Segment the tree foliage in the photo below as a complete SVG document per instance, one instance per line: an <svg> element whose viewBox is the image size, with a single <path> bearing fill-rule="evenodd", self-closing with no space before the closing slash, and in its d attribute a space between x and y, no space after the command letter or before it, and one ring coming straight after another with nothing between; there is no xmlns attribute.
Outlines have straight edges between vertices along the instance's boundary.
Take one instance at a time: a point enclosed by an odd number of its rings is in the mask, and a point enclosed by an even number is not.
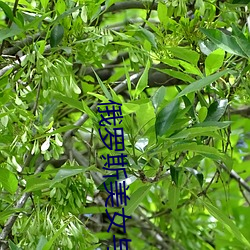
<svg viewBox="0 0 250 250"><path fill-rule="evenodd" d="M250 143L249 70L250 42L248 1L184 0L158 1L70 0L46 1L17 0L0 2L0 106L0 139L0 249L35 249L39 250L58 249L112 249L113 236L131 239L130 249L250 249L250 217L249 152ZM108 196L103 185L109 186L112 178L102 179L104 174L102 155L112 154L102 142L98 133L100 116L97 112L97 104L109 100L122 103L123 123L128 176L119 176L121 181L125 180L129 188L130 199L125 209L132 219L128 220L126 236L114 226L111 233L107 232L109 221L105 212L105 201ZM109 208L110 213L119 212L121 208Z"/></svg>

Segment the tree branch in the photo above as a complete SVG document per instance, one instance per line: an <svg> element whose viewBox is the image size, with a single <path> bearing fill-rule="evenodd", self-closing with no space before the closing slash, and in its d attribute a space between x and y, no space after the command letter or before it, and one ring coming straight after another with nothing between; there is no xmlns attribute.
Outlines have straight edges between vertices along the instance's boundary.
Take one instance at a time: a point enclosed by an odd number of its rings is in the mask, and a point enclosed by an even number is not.
<svg viewBox="0 0 250 250"><path fill-rule="evenodd" d="M30 45L35 41L39 40L39 39L44 37L45 33L46 32L40 32L38 33L37 33L32 36L28 36L24 39L13 44L13 47L7 48L3 50L3 55L15 55L18 51L22 49L26 46Z"/></svg>
<svg viewBox="0 0 250 250"><path fill-rule="evenodd" d="M220 166L219 167L226 171L230 176L230 177L238 182L240 186L242 186L246 191L250 192L250 187L237 173L233 170L229 170L226 166L226 165L222 163L218 165Z"/></svg>

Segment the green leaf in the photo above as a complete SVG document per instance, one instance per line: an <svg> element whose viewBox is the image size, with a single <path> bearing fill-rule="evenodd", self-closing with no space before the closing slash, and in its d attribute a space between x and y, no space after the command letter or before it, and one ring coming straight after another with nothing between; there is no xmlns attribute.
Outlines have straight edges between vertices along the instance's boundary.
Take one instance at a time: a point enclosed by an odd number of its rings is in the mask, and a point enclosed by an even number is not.
<svg viewBox="0 0 250 250"><path fill-rule="evenodd" d="M143 73L142 74L138 82L135 90L134 97L137 98L142 91L147 87L148 81L148 73L150 65L150 61L148 60L146 64L146 66Z"/></svg>
<svg viewBox="0 0 250 250"><path fill-rule="evenodd" d="M187 73L188 73L200 76L201 77L203 77L203 75L197 66L193 66L193 65L187 62L179 60L179 65L183 67L184 68L184 72Z"/></svg>
<svg viewBox="0 0 250 250"><path fill-rule="evenodd" d="M24 211L23 207L22 209L18 208L20 209L15 209L7 207L5 211L0 212L0 222L3 223L4 223L6 219L8 219L9 216L15 213L21 212L25 212Z"/></svg>
<svg viewBox="0 0 250 250"><path fill-rule="evenodd" d="M20 248L16 245L10 240L8 241L10 249L11 250L23 250Z"/></svg>
<svg viewBox="0 0 250 250"><path fill-rule="evenodd" d="M36 249L37 250L43 250L43 248L48 241L47 240L45 236L43 235L41 235L37 246Z"/></svg>
<svg viewBox="0 0 250 250"><path fill-rule="evenodd" d="M218 49L209 54L205 61L205 72L207 76L210 75L220 69L221 66L223 65L225 53L224 50L220 49Z"/></svg>
<svg viewBox="0 0 250 250"><path fill-rule="evenodd" d="M73 176L86 171L87 169L82 167L76 166L77 167L69 166L65 165L67 166L65 166L59 170L55 177L54 178L51 183L51 186L55 184L56 183L60 182L66 178L71 177L69 176Z"/></svg>
<svg viewBox="0 0 250 250"><path fill-rule="evenodd" d="M222 129L227 127L233 123L230 121L216 122L218 121L203 121L205 122L198 123L192 126L195 127L218 127L215 129Z"/></svg>
<svg viewBox="0 0 250 250"><path fill-rule="evenodd" d="M63 38L64 32L64 27L60 24L59 24L55 26L54 27L51 32L50 41L50 43L51 47L55 47L60 43Z"/></svg>
<svg viewBox="0 0 250 250"><path fill-rule="evenodd" d="M161 136L165 134L169 129L174 122L178 113L179 107L179 103L178 99L174 99L171 103L169 103L166 107L162 109L156 117L155 127L156 135L157 136Z"/></svg>
<svg viewBox="0 0 250 250"><path fill-rule="evenodd" d="M46 124L50 119L53 115L56 109L58 108L59 102L55 100L52 100L51 103L47 104L44 105L44 108L42 114L42 124Z"/></svg>
<svg viewBox="0 0 250 250"><path fill-rule="evenodd" d="M51 184L51 180L46 179L41 177L38 178L37 176L26 177L26 187L24 191L25 192L38 191L43 190L49 188Z"/></svg>
<svg viewBox="0 0 250 250"><path fill-rule="evenodd" d="M2 8L6 16L12 21L14 21L14 17L13 13L11 9L7 4L2 1L0 1L0 8Z"/></svg>
<svg viewBox="0 0 250 250"><path fill-rule="evenodd" d="M224 114L226 110L228 104L228 100L226 99L221 99L223 100L216 101L209 106L208 111L207 118L206 116L205 122L210 121L219 121L220 119Z"/></svg>
<svg viewBox="0 0 250 250"><path fill-rule="evenodd" d="M197 91L203 88L217 80L224 75L232 71L228 70L224 70L220 72L219 72L196 81L192 83L182 90L177 96L177 98L187 94L193 92Z"/></svg>
<svg viewBox="0 0 250 250"><path fill-rule="evenodd" d="M155 68L156 70L166 74L173 77L181 80L184 81L191 83L191 82L195 81L195 79L187 74L182 72L171 69L163 69Z"/></svg>
<svg viewBox="0 0 250 250"><path fill-rule="evenodd" d="M210 214L214 217L220 222L221 222L226 229L235 237L239 240L246 246L249 248L250 248L250 243L240 231L233 221L228 218L223 212L211 204L200 199L203 203Z"/></svg>
<svg viewBox="0 0 250 250"><path fill-rule="evenodd" d="M168 12L166 4L160 1L158 4L157 11L158 17L161 23L166 24L167 24L168 19L167 12Z"/></svg>
<svg viewBox="0 0 250 250"><path fill-rule="evenodd" d="M203 122L205 119L207 115L208 110L204 105L203 108L202 106L198 112L198 117L200 122Z"/></svg>
<svg viewBox="0 0 250 250"><path fill-rule="evenodd" d="M189 49L178 47L173 47L168 49L175 57L179 58L191 63L192 65L196 66L199 60L200 54L197 52Z"/></svg>
<svg viewBox="0 0 250 250"><path fill-rule="evenodd" d="M182 170L179 168L175 168L177 167L170 166L170 172L171 178L175 185L178 186L179 174L179 172Z"/></svg>
<svg viewBox="0 0 250 250"><path fill-rule="evenodd" d="M139 188L130 196L130 200L128 200L127 205L125 208L125 214L129 216L132 215L135 210L136 209L147 194L149 191L151 187L151 185L144 185ZM115 222L119 224L122 223L122 219L123 219L120 215L118 218L118 215L115 219ZM121 209L120 212L121 214Z"/></svg>
<svg viewBox="0 0 250 250"><path fill-rule="evenodd" d="M81 102L75 99L71 98L67 96L65 96L57 92L54 92L53 95L54 98L62 102L67 104L72 107L77 109L83 112L85 112L85 111Z"/></svg>
<svg viewBox="0 0 250 250"><path fill-rule="evenodd" d="M186 129L176 134L171 136L170 139L188 139L193 138L195 137L204 135L205 136L207 132L214 131L220 128L216 127L192 127L187 129Z"/></svg>
<svg viewBox="0 0 250 250"><path fill-rule="evenodd" d="M143 41L144 40L145 42L145 40L149 41L152 47L154 48L158 47L157 46L155 39L155 35L153 33L146 29L141 27L140 25L139 27L139 31L136 32L137 36L139 33L140 38L141 36Z"/></svg>
<svg viewBox="0 0 250 250"><path fill-rule="evenodd" d="M70 223L68 222L66 223L67 222L63 222L65 223L60 229L55 232L53 236L45 245L42 250L47 250L51 249L52 246L54 242L65 229L68 225Z"/></svg>
<svg viewBox="0 0 250 250"><path fill-rule="evenodd" d="M18 187L18 181L16 177L12 172L7 169L3 168L0 168L0 182L4 188L5 189L12 194L14 194L16 191Z"/></svg>
<svg viewBox="0 0 250 250"><path fill-rule="evenodd" d="M166 87L162 86L159 88L158 88L154 95L153 95L151 99L153 106L156 112L158 108L164 99L166 92Z"/></svg>
<svg viewBox="0 0 250 250"><path fill-rule="evenodd" d="M19 27L15 25L10 28L4 29L2 29L0 31L0 41L2 41L7 38L14 36L16 36L23 32L24 30L19 28Z"/></svg>
<svg viewBox="0 0 250 250"><path fill-rule="evenodd" d="M169 186L168 193L168 203L170 208L174 211L177 209L178 201L179 203L180 193L180 189L174 184L176 183L171 182Z"/></svg>
<svg viewBox="0 0 250 250"><path fill-rule="evenodd" d="M243 39L239 37L235 37L236 40L238 44L245 54L249 57L250 57L250 50L249 52L250 48L250 43L244 36L244 39Z"/></svg>
<svg viewBox="0 0 250 250"><path fill-rule="evenodd" d="M232 54L238 55L242 57L246 57L246 55L237 42L236 38L232 36L229 36L225 34L221 31L216 29L208 29L200 28L201 32L202 32L213 42L220 48Z"/></svg>
<svg viewBox="0 0 250 250"><path fill-rule="evenodd" d="M42 0L40 1L43 8L46 9L49 2L49 0Z"/></svg>
<svg viewBox="0 0 250 250"><path fill-rule="evenodd" d="M202 173L193 168L186 167L185 169L193 175L195 176L199 183L202 188L202 186L204 181L204 177Z"/></svg>
<svg viewBox="0 0 250 250"><path fill-rule="evenodd" d="M190 168L193 167L191 168L198 166L200 163L204 158L202 155L196 155L194 156L185 162L184 166L186 169L186 167Z"/></svg>
<svg viewBox="0 0 250 250"><path fill-rule="evenodd" d="M102 81L96 73L94 70L94 72L98 82L100 85L107 99L112 100L113 100L112 96L106 87L103 83Z"/></svg>
<svg viewBox="0 0 250 250"><path fill-rule="evenodd" d="M79 10L79 9L83 7L83 5L81 4L68 10L63 13L57 17L55 21L54 20L53 25L54 23L58 23L59 21L63 19L69 15L70 15L75 12Z"/></svg>

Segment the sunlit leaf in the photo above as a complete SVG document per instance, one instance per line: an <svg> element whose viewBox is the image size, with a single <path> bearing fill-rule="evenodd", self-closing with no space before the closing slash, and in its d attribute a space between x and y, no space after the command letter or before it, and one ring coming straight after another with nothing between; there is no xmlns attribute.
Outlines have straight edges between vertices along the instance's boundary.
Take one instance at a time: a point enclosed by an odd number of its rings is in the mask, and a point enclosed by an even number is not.
<svg viewBox="0 0 250 250"><path fill-rule="evenodd" d="M173 183L170 183L168 191L168 202L169 206L173 211L176 210L180 196L180 190L176 185L176 184L172 182Z"/></svg>
<svg viewBox="0 0 250 250"><path fill-rule="evenodd" d="M3 168L0 168L0 182L5 189L12 194L14 194L16 191L18 187L18 181L16 177L12 172L7 169Z"/></svg>

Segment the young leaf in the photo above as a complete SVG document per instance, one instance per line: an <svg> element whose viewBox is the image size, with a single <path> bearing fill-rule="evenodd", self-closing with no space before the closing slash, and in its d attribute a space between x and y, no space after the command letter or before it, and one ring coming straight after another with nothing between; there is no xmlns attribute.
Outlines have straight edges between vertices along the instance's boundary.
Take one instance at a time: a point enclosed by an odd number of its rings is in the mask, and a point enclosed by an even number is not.
<svg viewBox="0 0 250 250"><path fill-rule="evenodd" d="M220 69L220 68L223 64L224 61L225 51L221 49L218 49L209 54L205 61L205 72L207 76L210 75Z"/></svg>
<svg viewBox="0 0 250 250"><path fill-rule="evenodd" d="M206 107L202 106L198 112L198 114L199 122L203 122L205 119L207 115L208 109Z"/></svg>
<svg viewBox="0 0 250 250"><path fill-rule="evenodd" d="M160 1L158 4L157 11L158 17L161 23L163 24L167 24L168 17L167 14L168 12L166 4Z"/></svg>
<svg viewBox="0 0 250 250"><path fill-rule="evenodd" d="M189 85L177 95L177 98L187 94L193 92L197 91L212 83L217 80L224 75L230 72L230 70L224 70L220 72L219 72L201 79L194 82Z"/></svg>
<svg viewBox="0 0 250 250"><path fill-rule="evenodd" d="M112 96L109 92L105 85L96 73L94 70L94 72L98 82L100 85L102 89L102 91L103 91L105 95L108 100L113 100Z"/></svg>
<svg viewBox="0 0 250 250"><path fill-rule="evenodd" d="M16 191L18 187L18 181L16 177L12 172L7 169L3 168L0 168L0 182L5 189L12 194L14 194Z"/></svg>
<svg viewBox="0 0 250 250"><path fill-rule="evenodd" d="M157 136L161 136L165 134L174 122L178 113L179 107L179 103L178 99L174 99L171 103L169 103L166 107L162 109L156 117L155 127L156 135Z"/></svg>
<svg viewBox="0 0 250 250"><path fill-rule="evenodd" d="M141 76L138 82L135 90L134 97L137 98L142 91L147 87L148 81L148 73L150 65L150 61L148 60L144 71Z"/></svg>
<svg viewBox="0 0 250 250"><path fill-rule="evenodd" d="M180 47L171 47L173 48L169 48L168 50L173 53L174 56L181 59L191 63L192 65L196 66L198 62L200 55L195 51L188 49Z"/></svg>

